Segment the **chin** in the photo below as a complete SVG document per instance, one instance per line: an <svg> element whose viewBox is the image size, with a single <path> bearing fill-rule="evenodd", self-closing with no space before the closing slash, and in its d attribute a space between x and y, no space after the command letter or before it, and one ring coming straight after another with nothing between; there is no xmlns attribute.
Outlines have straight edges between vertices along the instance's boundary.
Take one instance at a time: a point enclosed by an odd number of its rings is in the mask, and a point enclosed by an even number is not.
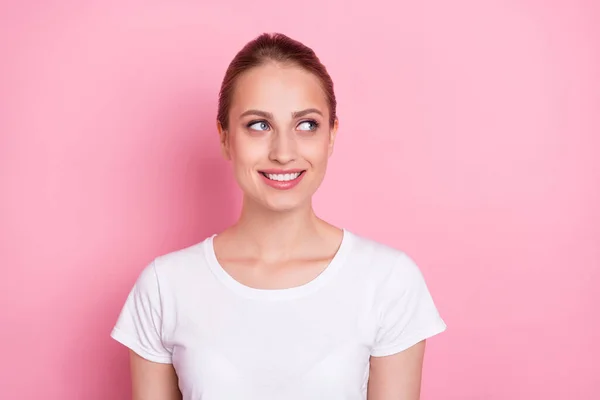
<svg viewBox="0 0 600 400"><path fill-rule="evenodd" d="M269 199L263 202L264 207L270 211L279 212L287 212L303 208L307 202L300 199L288 198L290 199Z"/></svg>

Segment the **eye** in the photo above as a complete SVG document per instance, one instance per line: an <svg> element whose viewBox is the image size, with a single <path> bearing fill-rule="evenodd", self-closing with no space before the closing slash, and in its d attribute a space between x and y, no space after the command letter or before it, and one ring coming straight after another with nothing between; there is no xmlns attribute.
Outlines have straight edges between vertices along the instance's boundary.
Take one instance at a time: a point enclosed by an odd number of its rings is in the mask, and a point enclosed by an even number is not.
<svg viewBox="0 0 600 400"><path fill-rule="evenodd" d="M251 121L251 122L247 124L248 128L259 131L264 131L269 129L269 124L265 121Z"/></svg>
<svg viewBox="0 0 600 400"><path fill-rule="evenodd" d="M318 128L319 124L317 121L313 120L302 121L298 126L298 129L304 131L314 131Z"/></svg>

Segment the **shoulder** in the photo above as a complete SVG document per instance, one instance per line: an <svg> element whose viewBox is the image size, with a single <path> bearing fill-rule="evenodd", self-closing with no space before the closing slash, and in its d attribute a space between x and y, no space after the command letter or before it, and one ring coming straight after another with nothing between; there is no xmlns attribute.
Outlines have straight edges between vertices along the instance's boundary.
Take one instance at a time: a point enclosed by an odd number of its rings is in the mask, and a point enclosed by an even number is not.
<svg viewBox="0 0 600 400"><path fill-rule="evenodd" d="M141 272L140 279L146 281L155 280L159 286L180 281L185 281L202 270L202 266L206 263L206 247L211 238L209 237L195 244L155 256L151 263Z"/></svg>
<svg viewBox="0 0 600 400"><path fill-rule="evenodd" d="M383 279L387 279L393 277L404 277L408 279L421 276L420 269L412 258L402 250L396 247L354 233L350 233L353 243L352 262L356 268L362 269L368 274L377 276Z"/></svg>

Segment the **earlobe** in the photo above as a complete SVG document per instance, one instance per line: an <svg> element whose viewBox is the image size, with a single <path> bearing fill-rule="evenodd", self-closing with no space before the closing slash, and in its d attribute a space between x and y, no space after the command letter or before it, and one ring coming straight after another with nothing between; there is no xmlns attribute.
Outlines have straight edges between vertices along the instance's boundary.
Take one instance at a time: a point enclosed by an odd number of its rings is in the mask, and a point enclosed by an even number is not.
<svg viewBox="0 0 600 400"><path fill-rule="evenodd" d="M219 134L221 148L221 152L223 156L226 160L230 160L231 158L229 148L228 132L224 129L220 121L217 121L217 130Z"/></svg>
<svg viewBox="0 0 600 400"><path fill-rule="evenodd" d="M333 153L334 146L337 133L339 124L338 119L336 118L333 125L330 130L329 143L329 155L330 157Z"/></svg>
<svg viewBox="0 0 600 400"><path fill-rule="evenodd" d="M221 147L221 151L223 156L227 161L231 160L231 158L228 146L222 144Z"/></svg>

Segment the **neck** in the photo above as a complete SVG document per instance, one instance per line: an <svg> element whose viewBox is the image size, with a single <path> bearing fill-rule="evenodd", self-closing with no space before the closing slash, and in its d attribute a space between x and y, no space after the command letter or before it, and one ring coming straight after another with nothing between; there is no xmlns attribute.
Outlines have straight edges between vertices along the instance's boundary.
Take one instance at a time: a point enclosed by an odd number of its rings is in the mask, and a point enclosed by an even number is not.
<svg viewBox="0 0 600 400"><path fill-rule="evenodd" d="M249 250L266 258L283 258L291 254L303 244L321 233L321 228L324 222L316 216L310 201L301 206L289 211L275 211L267 209L251 200L244 198L241 214L238 221L233 227L236 236L243 239L249 246Z"/></svg>

